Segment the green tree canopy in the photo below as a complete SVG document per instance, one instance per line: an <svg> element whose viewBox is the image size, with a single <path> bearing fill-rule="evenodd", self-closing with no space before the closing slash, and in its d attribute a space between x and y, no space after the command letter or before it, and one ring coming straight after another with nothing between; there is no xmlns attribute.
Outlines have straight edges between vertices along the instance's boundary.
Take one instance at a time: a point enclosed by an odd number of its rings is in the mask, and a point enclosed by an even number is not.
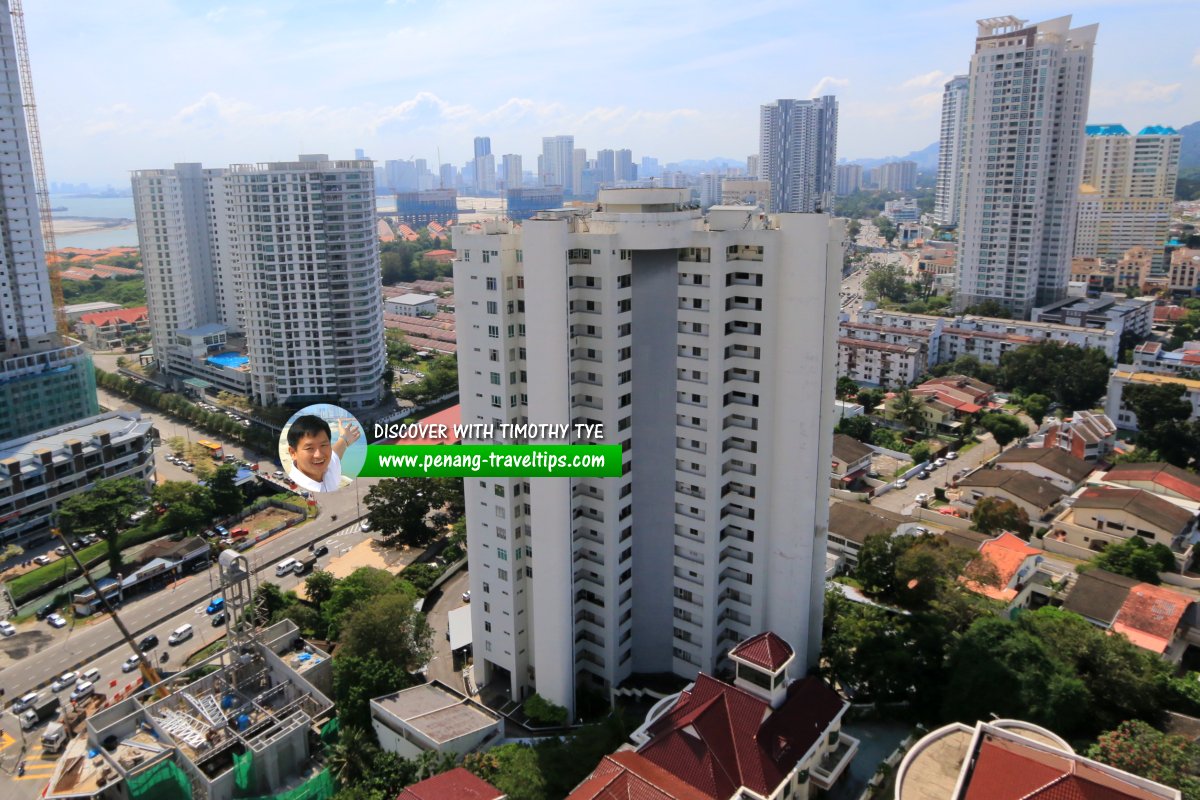
<svg viewBox="0 0 1200 800"><path fill-rule="evenodd" d="M1200 762L1200 746L1181 736L1164 734L1141 720L1128 720L1100 736L1087 752L1088 757L1139 776L1180 790L1185 800L1200 800L1200 780L1197 775L1197 766Z"/></svg>
<svg viewBox="0 0 1200 800"><path fill-rule="evenodd" d="M1095 348L1081 348L1075 345L1045 341L1010 350L1001 356L1000 371L1000 386L1026 394L1042 393L1069 410L1092 409L1106 392L1111 362L1101 349Z"/></svg>
<svg viewBox="0 0 1200 800"><path fill-rule="evenodd" d="M185 481L167 481L154 487L152 495L155 502L167 508L166 512L158 520L159 532L166 533L180 531L195 533L211 523L216 511L211 492L207 487Z"/></svg>
<svg viewBox="0 0 1200 800"><path fill-rule="evenodd" d="M372 598L348 613L341 623L339 657L343 655L373 658L393 663L410 673L418 671L430 659L432 633L424 614L415 610L412 598L403 592L392 592Z"/></svg>
<svg viewBox="0 0 1200 800"><path fill-rule="evenodd" d="M145 484L141 479L134 477L100 480L89 491L76 494L68 498L59 505L57 523L65 536L73 537L92 533L103 538L107 542L109 563L114 573L121 568L121 557L117 534L128 524L128 516L149 505Z"/></svg>
<svg viewBox="0 0 1200 800"><path fill-rule="evenodd" d="M836 432L850 436L864 443L871 443L875 425L871 417L866 415L853 416L840 419L836 427Z"/></svg>
<svg viewBox="0 0 1200 800"><path fill-rule="evenodd" d="M994 496L985 496L977 502L971 517L974 529L989 535L1007 531L1015 533L1027 539L1033 533L1027 512L1008 499Z"/></svg>
<svg viewBox="0 0 1200 800"><path fill-rule="evenodd" d="M385 570L369 567L361 567L345 577L337 581L332 590L329 598L322 603L322 613L328 624L328 635L335 637L339 635L345 616L364 605L372 599L387 594L398 593L405 597L411 604L416 598L410 595L406 584Z"/></svg>
<svg viewBox="0 0 1200 800"><path fill-rule="evenodd" d="M1137 442L1138 447L1157 452L1162 459L1177 466L1186 467L1200 454L1200 423L1188 421L1192 411L1192 406L1186 395L1186 385L1171 382L1159 384L1131 384L1124 387L1121 397L1123 404L1137 416L1139 427Z"/></svg>
<svg viewBox="0 0 1200 800"><path fill-rule="evenodd" d="M1161 582L1159 572L1172 572L1175 568L1175 560L1170 548L1158 542L1149 544L1138 536L1132 536L1121 542L1109 544L1091 560L1094 565L1104 570L1156 585Z"/></svg>
<svg viewBox="0 0 1200 800"><path fill-rule="evenodd" d="M1030 433L1025 423L1015 416L999 412L989 412L979 418L979 426L991 433L999 446L1004 447L1013 441Z"/></svg>
<svg viewBox="0 0 1200 800"><path fill-rule="evenodd" d="M896 302L904 302L907 298L907 284L905 271L899 264L888 264L872 267L863 282L863 288L865 297L870 300L886 299Z"/></svg>
<svg viewBox="0 0 1200 800"><path fill-rule="evenodd" d="M228 516L236 514L242 510L245 504L245 499L240 488L235 483L237 468L230 463L217 467L212 477L208 481L208 486L216 513L220 516Z"/></svg>
<svg viewBox="0 0 1200 800"><path fill-rule="evenodd" d="M849 399L857 396L859 390L859 386L853 379L848 376L843 375L838 377L836 385L836 396L840 399Z"/></svg>
<svg viewBox="0 0 1200 800"><path fill-rule="evenodd" d="M333 690L339 716L345 725L369 730L371 721L369 704L371 699L394 692L412 685L413 679L401 665L375 656L358 656L339 653L334 660Z"/></svg>
<svg viewBox="0 0 1200 800"><path fill-rule="evenodd" d="M369 490L365 499L372 528L383 536L387 544L398 545L423 546L431 540L436 532L425 519L433 509L442 506L443 497L436 484L425 478L393 478L382 480Z"/></svg>
<svg viewBox="0 0 1200 800"><path fill-rule="evenodd" d="M537 753L533 747L524 744L510 743L491 748L485 752L467 754L462 765L477 776L490 783L513 800L548 800L549 796L546 792L545 780Z"/></svg>

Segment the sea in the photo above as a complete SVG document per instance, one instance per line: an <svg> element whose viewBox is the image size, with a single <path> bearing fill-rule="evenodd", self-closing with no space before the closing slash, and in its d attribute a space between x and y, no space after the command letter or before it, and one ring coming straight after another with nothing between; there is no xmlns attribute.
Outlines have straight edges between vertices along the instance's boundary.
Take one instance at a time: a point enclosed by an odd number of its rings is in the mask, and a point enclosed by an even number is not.
<svg viewBox="0 0 1200 800"><path fill-rule="evenodd" d="M129 196L119 197L104 197L65 195L51 195L51 206L55 209L66 208L52 213L66 217L85 217L103 219L130 219L130 224L125 227L73 234L59 234L55 237L58 247L74 247L90 249L100 249L119 246L139 246L136 227L133 223L134 215L133 197Z"/></svg>

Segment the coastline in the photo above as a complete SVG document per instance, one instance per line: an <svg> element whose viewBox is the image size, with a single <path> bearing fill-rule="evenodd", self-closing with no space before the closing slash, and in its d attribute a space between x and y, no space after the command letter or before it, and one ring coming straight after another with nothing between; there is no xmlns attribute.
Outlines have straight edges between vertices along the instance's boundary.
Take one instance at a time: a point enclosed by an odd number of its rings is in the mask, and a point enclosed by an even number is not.
<svg viewBox="0 0 1200 800"><path fill-rule="evenodd" d="M67 236L104 231L120 230L132 228L135 224L133 219L88 217L56 216L53 219L53 229L56 237L61 236Z"/></svg>

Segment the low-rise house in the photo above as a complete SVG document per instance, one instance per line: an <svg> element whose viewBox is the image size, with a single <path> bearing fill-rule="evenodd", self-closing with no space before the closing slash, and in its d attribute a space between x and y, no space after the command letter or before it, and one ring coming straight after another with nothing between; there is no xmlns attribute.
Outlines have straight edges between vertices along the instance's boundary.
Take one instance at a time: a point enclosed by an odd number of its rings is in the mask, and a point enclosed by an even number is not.
<svg viewBox="0 0 1200 800"><path fill-rule="evenodd" d="M1100 569L1093 569L1080 575L1064 603L1064 608L1082 616L1097 627L1127 636L1134 644L1156 653L1172 663L1178 663L1194 634L1195 605L1192 597L1162 586L1156 586Z"/></svg>
<svg viewBox="0 0 1200 800"><path fill-rule="evenodd" d="M1006 470L1019 470L1048 481L1066 492L1074 492L1092 472L1093 465L1058 448L1038 448L1022 447L1011 449L1001 454L994 463L995 469Z"/></svg>
<svg viewBox="0 0 1200 800"><path fill-rule="evenodd" d="M395 800L506 800L507 795L490 784L462 767L457 767L448 771L421 781L402 790Z"/></svg>
<svg viewBox="0 0 1200 800"><path fill-rule="evenodd" d="M1200 504L1200 475L1163 462L1147 462L1145 463L1125 463L1114 466L1100 477L1104 483L1120 485L1141 489L1160 495L1194 511Z"/></svg>
<svg viewBox="0 0 1200 800"><path fill-rule="evenodd" d="M922 402L922 413L926 420L925 430L950 432L958 428L970 417L983 411L991 402L994 387L976 379L960 375L953 375L929 380L912 389L911 395ZM883 416L888 419L898 419L900 412L898 397L892 397L887 402Z"/></svg>
<svg viewBox="0 0 1200 800"><path fill-rule="evenodd" d="M631 755L620 752L606 760L568 796L568 800L608 800L615 797L678 798L685 800L731 800L735 798L764 798L775 800L808 798L814 787L827 791L838 779L856 753L859 741L841 732L841 720L850 704L816 676L795 677L804 667L797 663L791 646L770 631L745 640L729 652L737 675L731 684L701 673L686 689L657 703L631 738L636 748ZM628 792L630 785L646 792ZM618 791L608 790L619 779Z"/></svg>
<svg viewBox="0 0 1200 800"><path fill-rule="evenodd" d="M1063 450L1080 459L1090 462L1106 459L1114 452L1116 440L1116 426L1106 415L1084 410L1075 412L1069 417L1049 425L1044 432L1043 447L1054 447Z"/></svg>
<svg viewBox="0 0 1200 800"><path fill-rule="evenodd" d="M1020 470L982 469L967 475L958 482L960 493L959 501L972 507L985 497L996 497L1011 501L1026 513L1032 524L1047 517L1066 492L1058 486L1045 479Z"/></svg>
<svg viewBox="0 0 1200 800"><path fill-rule="evenodd" d="M831 488L852 489L869 470L874 451L868 446L850 436L838 433L834 435L831 474Z"/></svg>
<svg viewBox="0 0 1200 800"><path fill-rule="evenodd" d="M979 722L973 727L954 722L929 733L913 745L897 768L894 797L899 800L1084 800L1181 800L1181 791L1114 768L1076 753L1067 742L1050 730L1019 720L998 719L991 722Z"/></svg>
<svg viewBox="0 0 1200 800"><path fill-rule="evenodd" d="M859 552L868 537L879 535L888 536L912 532L919 523L915 519L881 508L854 502L836 500L830 504L828 531L828 553L840 559L839 570L852 571L857 565Z"/></svg>
<svg viewBox="0 0 1200 800"><path fill-rule="evenodd" d="M502 719L490 710L437 681L433 681L370 700L372 724L382 748L406 758L415 758L426 752L451 753L458 756L472 751L502 731Z"/></svg>
<svg viewBox="0 0 1200 800"><path fill-rule="evenodd" d="M979 551L985 563L995 570L995 582L978 582L966 576L959 578L972 591L1003 603L1010 608L1025 607L1031 594L1032 580L1044 558L1041 550L1034 548L1014 534L1003 532L999 535L980 544Z"/></svg>
<svg viewBox="0 0 1200 800"><path fill-rule="evenodd" d="M1147 341L1136 346L1133 352L1132 367L1138 371L1154 373L1183 375L1200 373L1200 341L1187 341L1177 350L1166 350L1161 342ZM1181 309L1185 316L1188 309Z"/></svg>
<svg viewBox="0 0 1200 800"><path fill-rule="evenodd" d="M413 293L409 293L396 297L390 297L386 299L385 304L386 313L409 317L436 314L438 296Z"/></svg>
<svg viewBox="0 0 1200 800"><path fill-rule="evenodd" d="M1042 542L1047 550L1086 559L1110 544L1121 542L1133 536L1140 536L1148 543L1159 543L1169 548L1175 556L1177 569L1182 572L1192 564L1194 542L1197 537L1195 514L1145 490L1098 485L1086 487L1075 494L1067 503L1067 507L1053 522Z"/></svg>
<svg viewBox="0 0 1200 800"><path fill-rule="evenodd" d="M1139 431L1136 414L1125 407L1123 400L1123 389L1129 385L1150 385L1179 384L1184 397L1193 406L1188 420L1200 419L1200 379L1189 378L1139 371L1135 368L1119 365L1110 375L1106 405L1106 412L1120 430Z"/></svg>

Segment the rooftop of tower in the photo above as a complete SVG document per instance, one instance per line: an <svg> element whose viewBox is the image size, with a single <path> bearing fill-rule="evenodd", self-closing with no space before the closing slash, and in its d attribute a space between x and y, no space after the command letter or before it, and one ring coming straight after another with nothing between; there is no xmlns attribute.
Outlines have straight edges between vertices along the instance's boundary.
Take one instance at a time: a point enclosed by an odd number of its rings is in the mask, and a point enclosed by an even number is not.
<svg viewBox="0 0 1200 800"><path fill-rule="evenodd" d="M1129 132L1123 125L1117 124L1090 124L1085 126L1086 135L1091 136L1130 136ZM1144 133L1149 129L1144 129Z"/></svg>

